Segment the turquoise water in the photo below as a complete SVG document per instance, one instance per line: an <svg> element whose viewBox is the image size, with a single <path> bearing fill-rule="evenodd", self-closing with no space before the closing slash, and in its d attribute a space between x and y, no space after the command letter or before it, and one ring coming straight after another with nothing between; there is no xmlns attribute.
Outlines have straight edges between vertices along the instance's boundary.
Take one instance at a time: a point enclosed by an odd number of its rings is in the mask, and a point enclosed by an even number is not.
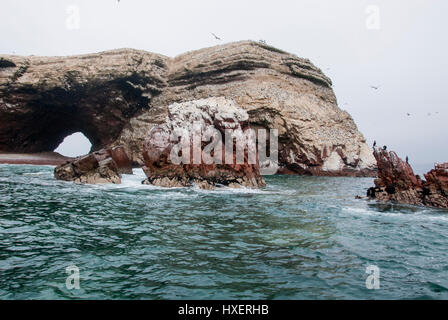
<svg viewBox="0 0 448 320"><path fill-rule="evenodd" d="M268 188L261 190L235 190L203 191L196 189L166 189L140 185L144 172L135 169L135 176L125 176L123 186L83 186L54 180L50 166L22 166L0 165L0 299L326 299L448 299L448 211L370 202L354 199L355 194L362 194L373 183L371 178L341 178L278 176L266 177ZM377 265L380 269L380 290L368 290L365 286L367 265ZM80 290L66 289L66 267L76 265L80 271Z"/></svg>

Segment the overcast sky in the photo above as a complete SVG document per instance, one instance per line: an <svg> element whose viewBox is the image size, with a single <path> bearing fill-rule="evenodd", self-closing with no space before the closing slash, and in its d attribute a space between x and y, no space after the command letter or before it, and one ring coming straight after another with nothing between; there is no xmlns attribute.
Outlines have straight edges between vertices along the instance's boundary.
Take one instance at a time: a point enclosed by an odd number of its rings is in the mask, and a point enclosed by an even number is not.
<svg viewBox="0 0 448 320"><path fill-rule="evenodd" d="M309 59L332 79L340 107L352 115L360 130L371 144L374 140L398 152L403 157L409 154L410 162L417 167L448 160L448 98L445 77L448 73L448 45L446 39L448 28L448 1L438 0L259 0L255 1L229 0L178 1L112 0L0 0L0 27L2 31L0 53L27 55L66 55L95 52L126 47L146 50L172 56L188 51L219 44L210 33L215 33L226 42L242 40L265 40L271 45ZM371 89L371 85L380 86L378 90Z"/></svg>

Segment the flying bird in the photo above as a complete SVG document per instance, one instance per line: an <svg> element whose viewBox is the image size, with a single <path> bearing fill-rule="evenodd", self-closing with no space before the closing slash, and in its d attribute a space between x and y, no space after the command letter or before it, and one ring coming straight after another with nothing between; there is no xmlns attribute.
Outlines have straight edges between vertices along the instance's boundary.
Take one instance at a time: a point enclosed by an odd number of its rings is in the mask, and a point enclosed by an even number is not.
<svg viewBox="0 0 448 320"><path fill-rule="evenodd" d="M211 33L214 37L215 39L221 41L222 39L218 37L218 36L213 33Z"/></svg>
<svg viewBox="0 0 448 320"><path fill-rule="evenodd" d="M407 116L411 116L411 114L409 113L407 113Z"/></svg>
<svg viewBox="0 0 448 320"><path fill-rule="evenodd" d="M379 86L375 86L371 85L370 87L375 90L377 90L381 87Z"/></svg>

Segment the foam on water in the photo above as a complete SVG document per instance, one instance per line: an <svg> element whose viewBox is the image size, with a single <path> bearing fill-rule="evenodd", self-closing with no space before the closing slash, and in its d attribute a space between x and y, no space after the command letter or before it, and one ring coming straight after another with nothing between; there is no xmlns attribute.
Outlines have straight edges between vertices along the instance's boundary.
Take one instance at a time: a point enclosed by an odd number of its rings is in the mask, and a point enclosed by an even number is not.
<svg viewBox="0 0 448 320"><path fill-rule="evenodd" d="M100 188L107 189L129 189L152 190L163 190L167 191L184 190L191 190L198 193L205 194L220 194L237 193L248 194L267 193L268 191L259 189L243 188L230 188L225 186L217 188L213 190L205 190L201 189L195 185L191 187L166 188L157 186L149 185L145 185L141 183L146 179L146 176L141 168L135 168L132 175L122 175L122 181L121 185L107 184L101 185L97 185L96 187L100 186Z"/></svg>
<svg viewBox="0 0 448 320"><path fill-rule="evenodd" d="M414 206L408 206L399 204L394 205L400 208L404 212L393 211L393 205L387 203L387 205L391 206L391 209L385 212L378 211L373 209L357 207L343 207L343 211L346 212L357 215L361 215L363 216L368 215L384 217L392 218L405 219L411 221L422 221L431 220L444 222L448 222L448 214L447 210L439 209L426 209L422 207Z"/></svg>

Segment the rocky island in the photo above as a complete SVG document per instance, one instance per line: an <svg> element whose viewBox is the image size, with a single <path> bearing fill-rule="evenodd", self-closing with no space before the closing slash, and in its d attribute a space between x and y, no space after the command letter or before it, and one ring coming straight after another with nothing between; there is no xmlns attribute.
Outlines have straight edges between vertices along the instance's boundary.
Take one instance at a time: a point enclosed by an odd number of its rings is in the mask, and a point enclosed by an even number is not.
<svg viewBox="0 0 448 320"><path fill-rule="evenodd" d="M367 193L368 198L384 201L395 201L393 202L415 205L421 205L439 208L448 208L448 163L440 164L436 164L434 169L424 175L426 181L423 181L420 176L414 174L411 166L405 161L399 158L395 152L389 152L384 149L375 148L374 155L378 164L378 179L375 180L375 187L370 188Z"/></svg>
<svg viewBox="0 0 448 320"><path fill-rule="evenodd" d="M126 153L123 147L119 146L114 148L103 149L85 156L79 157L56 167L54 171L55 178L66 181L72 181L76 183L95 184L110 183L117 184L121 184L121 174L132 174L131 162Z"/></svg>
<svg viewBox="0 0 448 320"><path fill-rule="evenodd" d="M119 146L123 147L133 166L148 166L148 147L147 138L154 128L159 128L165 124L170 115L169 106L210 98L226 98L248 114L247 125L254 129L278 129L279 152L278 157L278 173L335 176L374 176L376 172L376 163L369 148L350 115L338 107L331 80L307 59L301 58L262 43L250 41L242 41L185 53L174 58L132 49L123 49L87 55L66 57L48 57L1 55L0 68L0 153L29 153L52 152L69 134L82 131L92 144L92 152ZM255 185L263 185L260 179Z"/></svg>
<svg viewBox="0 0 448 320"><path fill-rule="evenodd" d="M237 106L233 101L222 98L209 98L170 105L168 109L168 116L166 122L151 129L144 147L144 157L145 165L143 169L148 178L144 183L167 187L181 187L190 186L194 184L203 189L211 189L219 185L233 187L244 187L255 188L264 187L265 183L260 173L258 160L250 163L248 146L255 145L255 137L247 135L254 140L246 142L246 147L243 151L241 164L236 162L237 153L233 152L234 146L234 136L243 135L250 130L248 113ZM194 139L203 136L209 129L215 129L209 136L211 141L215 132L219 135L218 140L215 144L219 147L219 155L209 151L209 161L204 162L202 153L208 144L204 144L204 138L198 141L198 154L194 155ZM176 141L171 138L176 129L180 133L184 133L183 138L184 145L188 147L187 152L188 158L181 163L173 163L171 153ZM226 129L232 134L230 158L231 161L226 162L226 144L225 133Z"/></svg>

